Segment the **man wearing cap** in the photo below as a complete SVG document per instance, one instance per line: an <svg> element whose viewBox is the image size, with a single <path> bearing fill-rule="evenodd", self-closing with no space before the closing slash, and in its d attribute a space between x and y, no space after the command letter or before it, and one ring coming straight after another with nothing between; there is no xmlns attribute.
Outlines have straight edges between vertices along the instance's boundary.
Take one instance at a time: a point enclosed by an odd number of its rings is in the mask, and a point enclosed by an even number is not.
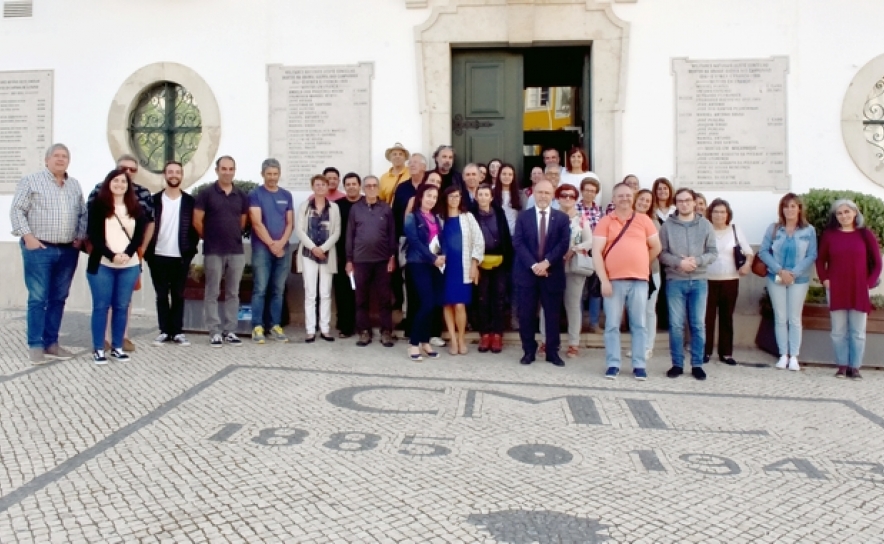
<svg viewBox="0 0 884 544"><path fill-rule="evenodd" d="M383 201L392 205L394 195L397 186L410 178L409 170L406 166L406 162L410 157L410 153L402 144L397 142L392 147L387 149L385 153L386 159L393 164L390 169L380 176L380 189L379 198Z"/></svg>

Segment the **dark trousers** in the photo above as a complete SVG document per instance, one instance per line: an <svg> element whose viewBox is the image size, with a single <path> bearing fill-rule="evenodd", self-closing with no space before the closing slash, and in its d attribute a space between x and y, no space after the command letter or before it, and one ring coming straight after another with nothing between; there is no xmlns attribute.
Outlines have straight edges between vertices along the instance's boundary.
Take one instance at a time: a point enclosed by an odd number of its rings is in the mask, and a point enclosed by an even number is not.
<svg viewBox="0 0 884 544"><path fill-rule="evenodd" d="M705 355L711 355L713 351L715 332L716 317L719 317L718 342L718 356L733 356L733 316L739 291L739 279L732 280L708 280L708 294L705 319L706 334L705 349Z"/></svg>
<svg viewBox="0 0 884 544"><path fill-rule="evenodd" d="M172 337L183 332L184 292L190 261L179 257L170 257L155 255L148 261L152 282L155 290L159 331Z"/></svg>
<svg viewBox="0 0 884 544"><path fill-rule="evenodd" d="M356 296L351 284L349 276L342 270L335 274L333 278L333 287L335 300L336 316L336 327L342 333L349 336L354 334L355 330L356 304ZM343 267L346 263L339 260L339 267Z"/></svg>
<svg viewBox="0 0 884 544"><path fill-rule="evenodd" d="M370 302L373 296L378 302L378 307L381 331L387 331L392 332L392 310L391 273L387 271L388 261L366 263L354 263L354 271L356 286L356 321L357 331L371 331L370 308Z"/></svg>
<svg viewBox="0 0 884 544"><path fill-rule="evenodd" d="M478 286L478 300L476 305L477 328L481 334L503 334L503 325L507 299L507 288L509 271L500 266L490 270L480 270Z"/></svg>
<svg viewBox="0 0 884 544"><path fill-rule="evenodd" d="M544 312L546 335L546 350L547 356L557 353L560 346L560 318L564 297L564 290L550 290L546 278L535 278L531 284L519 284L517 287L519 299L519 332L523 351L528 354L535 354L538 347L535 335L537 328L538 308L538 301Z"/></svg>
<svg viewBox="0 0 884 544"><path fill-rule="evenodd" d="M442 275L436 267L431 264L411 263L406 268L406 281L414 297L409 299L410 343L413 347L429 341L434 311L438 306L439 295L443 289Z"/></svg>

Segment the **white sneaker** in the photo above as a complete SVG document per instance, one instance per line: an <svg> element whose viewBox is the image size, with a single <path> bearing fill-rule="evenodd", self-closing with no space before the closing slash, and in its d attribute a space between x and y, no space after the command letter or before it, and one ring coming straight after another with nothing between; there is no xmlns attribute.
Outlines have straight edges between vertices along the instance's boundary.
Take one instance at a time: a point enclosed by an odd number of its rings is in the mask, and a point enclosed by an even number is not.
<svg viewBox="0 0 884 544"><path fill-rule="evenodd" d="M181 333L174 336L173 341L176 345L184 347L192 345L191 344L183 333Z"/></svg>
<svg viewBox="0 0 884 544"><path fill-rule="evenodd" d="M165 333L161 333L153 340L153 345L157 346L161 346L166 342L169 340L169 335Z"/></svg>
<svg viewBox="0 0 884 544"><path fill-rule="evenodd" d="M438 337L431 337L429 343L434 346L437 347L443 347L447 344L446 343L442 338Z"/></svg>
<svg viewBox="0 0 884 544"><path fill-rule="evenodd" d="M798 362L797 357L793 356L789 358L788 363L788 370L792 371L796 371L800 370L800 367Z"/></svg>
<svg viewBox="0 0 884 544"><path fill-rule="evenodd" d="M789 363L789 357L785 355L782 355L777 363L776 363L775 367L778 369L786 369Z"/></svg>

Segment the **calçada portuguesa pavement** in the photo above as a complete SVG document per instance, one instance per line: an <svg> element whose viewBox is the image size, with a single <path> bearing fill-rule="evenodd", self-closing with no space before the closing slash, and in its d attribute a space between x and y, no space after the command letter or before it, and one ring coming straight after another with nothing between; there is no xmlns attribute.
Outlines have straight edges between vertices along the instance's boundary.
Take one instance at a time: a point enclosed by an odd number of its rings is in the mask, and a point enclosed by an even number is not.
<svg viewBox="0 0 884 544"><path fill-rule="evenodd" d="M210 348L205 335L191 335L192 347L150 345L156 333L153 319L135 316L131 332L137 347L130 362L95 366L89 356L89 315L71 312L64 317L62 344L82 354L75 359L32 368L26 360L24 310L3 310L0 357L0 542L705 542L884 542L884 371L867 371L863 381L835 380L831 368L805 368L801 372L775 371L761 352L739 352L737 359L762 366L707 363L708 380L666 379L667 357L658 352L649 364L649 381L633 381L627 365L617 381L604 380L604 351L587 349L561 369L541 361L519 366L519 349L510 345L499 355L472 353L416 363L407 360L404 340L388 350L376 342L359 349L354 339L304 344L302 332L289 328L292 343Z"/></svg>

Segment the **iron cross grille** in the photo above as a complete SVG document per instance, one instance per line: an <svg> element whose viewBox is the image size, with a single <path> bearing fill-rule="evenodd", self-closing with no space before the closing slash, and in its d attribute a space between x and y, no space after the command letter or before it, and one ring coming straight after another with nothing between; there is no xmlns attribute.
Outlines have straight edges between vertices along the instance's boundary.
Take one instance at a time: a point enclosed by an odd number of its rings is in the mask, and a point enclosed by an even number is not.
<svg viewBox="0 0 884 544"><path fill-rule="evenodd" d="M173 160L187 164L200 144L202 131L200 111L192 94L176 83L164 81L148 89L140 96L132 115L129 130L132 146L142 166L155 173L161 173L166 161Z"/></svg>
<svg viewBox="0 0 884 544"><path fill-rule="evenodd" d="M864 116L863 123L865 135L868 143L876 148L875 153L878 159L884 161L884 77L876 82L864 106L863 111Z"/></svg>

